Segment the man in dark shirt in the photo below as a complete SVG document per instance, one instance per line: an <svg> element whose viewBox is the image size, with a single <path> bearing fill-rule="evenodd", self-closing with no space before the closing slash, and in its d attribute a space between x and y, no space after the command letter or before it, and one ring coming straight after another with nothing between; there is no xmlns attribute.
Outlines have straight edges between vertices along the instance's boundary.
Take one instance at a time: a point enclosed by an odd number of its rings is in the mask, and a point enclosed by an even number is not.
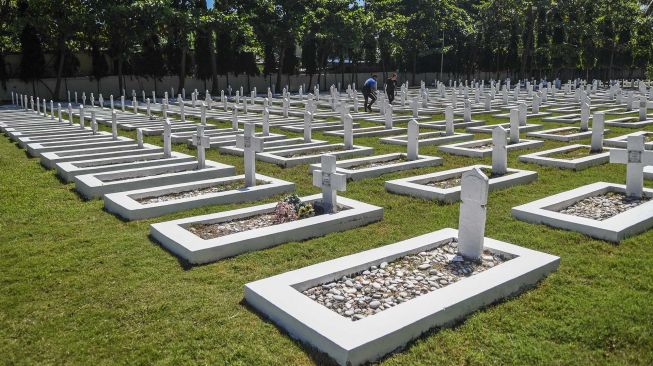
<svg viewBox="0 0 653 366"><path fill-rule="evenodd" d="M397 74L393 73L390 78L387 79L386 84L386 91L389 104L390 102L391 105L395 98L395 94L397 79Z"/></svg>

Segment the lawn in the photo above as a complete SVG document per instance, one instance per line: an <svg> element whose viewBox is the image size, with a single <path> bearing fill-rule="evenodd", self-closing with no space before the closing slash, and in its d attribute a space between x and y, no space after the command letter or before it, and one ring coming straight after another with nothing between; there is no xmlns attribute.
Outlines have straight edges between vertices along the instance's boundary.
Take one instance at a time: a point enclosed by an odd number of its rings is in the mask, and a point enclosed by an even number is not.
<svg viewBox="0 0 653 366"><path fill-rule="evenodd" d="M248 307L243 300L243 287L247 282L398 241L458 224L459 204L448 205L386 193L383 181L492 161L487 159L459 157L438 152L436 146L422 147L419 153L444 157L444 166L399 172L348 184L343 196L385 207L383 222L302 242L294 242L201 266L188 266L148 238L149 223L248 206L254 203L208 207L135 222L124 222L103 210L102 200L83 201L74 191L74 184L65 184L5 137L0 137L0 364L154 364L304 365L328 363L328 359L296 341ZM604 364L653 365L653 229L615 245L579 234L514 220L509 212L512 207L596 181L625 183L626 165L608 164L577 172L520 163L516 159L525 150L509 152L509 167L539 171L537 182L490 193L486 236L562 257L560 268L536 287L518 296L475 313L453 328L435 330L382 361L383 365L540 364ZM312 184L307 165L286 169L257 161L257 172L295 182L300 196L320 192ZM378 138L357 138L355 144L375 147L375 154L405 151L401 146L379 144ZM236 166L239 173L243 173L242 158L220 154L214 149L207 151L207 158ZM539 151L567 145L559 142L547 142ZM634 131L612 128L606 138ZM196 154L184 145L174 145L175 151ZM342 142L315 132L314 138ZM548 129L569 125L543 122ZM148 137L145 141L161 145L160 138ZM490 138L487 134L476 134L476 138ZM540 123L540 119L529 119L529 123ZM474 118L493 119L483 115Z"/></svg>

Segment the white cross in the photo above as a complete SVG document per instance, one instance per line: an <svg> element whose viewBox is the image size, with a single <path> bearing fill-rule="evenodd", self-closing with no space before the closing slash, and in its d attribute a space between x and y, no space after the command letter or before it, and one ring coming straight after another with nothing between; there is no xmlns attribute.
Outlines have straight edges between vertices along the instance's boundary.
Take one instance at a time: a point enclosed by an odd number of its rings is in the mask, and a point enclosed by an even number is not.
<svg viewBox="0 0 653 366"><path fill-rule="evenodd" d="M238 110L237 105L233 105L232 108L232 128L234 131L238 131Z"/></svg>
<svg viewBox="0 0 653 366"><path fill-rule="evenodd" d="M83 129L85 128L84 113L84 109L83 105L80 105L79 109L80 121L80 128Z"/></svg>
<svg viewBox="0 0 653 366"><path fill-rule="evenodd" d="M520 139L519 129L520 125L519 120L519 110L514 108L510 110L510 144L514 144L519 143Z"/></svg>
<svg viewBox="0 0 653 366"><path fill-rule="evenodd" d="M644 134L637 136L629 136L627 140L627 150L617 149L610 150L610 163L618 163L627 164L626 193L628 197L641 198L643 191L643 168L648 165L653 165L653 151L645 150Z"/></svg>
<svg viewBox="0 0 653 366"><path fill-rule="evenodd" d="M204 169L206 160L205 155L205 149L210 147L210 137L204 135L204 125L197 125L197 134L192 136L192 145L196 147L198 151L198 169Z"/></svg>
<svg viewBox="0 0 653 366"><path fill-rule="evenodd" d="M264 139L255 136L255 125L252 123L246 123L244 127L244 134L236 136L236 147L242 149L243 149L245 174L245 181L246 187L256 186L255 160L256 152L262 152Z"/></svg>
<svg viewBox="0 0 653 366"><path fill-rule="evenodd" d="M337 191L346 191L346 174L336 173L336 157L332 155L321 155L321 170L313 170L313 185L322 189L322 203L325 213L337 213Z"/></svg>
<svg viewBox="0 0 653 366"><path fill-rule="evenodd" d="M601 152L603 148L604 123L605 116L603 112L593 114L592 132L591 141L591 152Z"/></svg>
<svg viewBox="0 0 653 366"><path fill-rule="evenodd" d="M270 132L269 131L269 117L270 113L268 108L266 106L263 111L262 122L262 132L263 136L269 136Z"/></svg>
<svg viewBox="0 0 653 366"><path fill-rule="evenodd" d="M392 129L393 127L393 109L392 105L387 105L385 108L385 129Z"/></svg>
<svg viewBox="0 0 653 366"><path fill-rule="evenodd" d="M93 108L91 111L91 126L92 134L95 135L97 134L97 123L96 118L95 111Z"/></svg>

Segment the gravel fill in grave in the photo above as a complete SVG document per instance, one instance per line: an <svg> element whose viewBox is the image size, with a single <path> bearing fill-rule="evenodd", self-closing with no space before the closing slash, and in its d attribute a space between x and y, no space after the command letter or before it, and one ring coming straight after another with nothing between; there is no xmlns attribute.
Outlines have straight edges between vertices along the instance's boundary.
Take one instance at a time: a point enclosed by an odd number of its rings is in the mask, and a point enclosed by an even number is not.
<svg viewBox="0 0 653 366"><path fill-rule="evenodd" d="M232 234L260 228L281 224L283 222L277 222L275 213L266 213L233 220L229 221L209 224L201 224L191 225L185 229L205 240L208 240ZM302 220L306 218L322 215L324 213L318 206L314 206L315 211L315 215L300 218L294 221ZM343 211L350 208L338 205L338 211Z"/></svg>
<svg viewBox="0 0 653 366"><path fill-rule="evenodd" d="M553 154L545 155L550 158L563 159L575 159L585 157L602 153L607 150L602 150L598 152L591 152L589 148L582 147L579 148L562 152L558 152Z"/></svg>
<svg viewBox="0 0 653 366"><path fill-rule="evenodd" d="M558 131L551 134L564 136L569 135L580 133L582 131L575 129L569 129L571 130L566 130Z"/></svg>
<svg viewBox="0 0 653 366"><path fill-rule="evenodd" d="M354 170L358 170L363 169L383 166L395 164L403 162L408 161L407 157L403 155L402 156L389 160L374 162L364 164L350 167L347 169Z"/></svg>
<svg viewBox="0 0 653 366"><path fill-rule="evenodd" d="M494 146L492 142L481 145L474 146L470 147L471 149L480 150L490 149Z"/></svg>
<svg viewBox="0 0 653 366"><path fill-rule="evenodd" d="M201 195L215 193L244 188L246 188L244 184L244 179L239 181L230 182L223 184L219 184L208 187L194 189L155 196L142 197L134 200L144 205L149 204L163 202L199 196ZM270 183L263 181L257 181L257 186L264 185Z"/></svg>
<svg viewBox="0 0 653 366"><path fill-rule="evenodd" d="M332 153L333 152L337 152L345 150L344 147L342 148L333 149L321 151L322 150L313 150L299 153L290 155L290 158L293 158L305 156L319 155Z"/></svg>
<svg viewBox="0 0 653 366"><path fill-rule="evenodd" d="M113 178L99 179L103 182L114 182L139 178L141 178L140 176L138 177L130 176L126 176L124 177L115 177ZM147 177L157 176L172 173L172 172L165 171L163 172L148 174Z"/></svg>
<svg viewBox="0 0 653 366"><path fill-rule="evenodd" d="M460 175L450 178L442 180L431 181L424 183L425 185L439 188L444 189L460 186L462 177L462 172ZM514 173L509 171L504 174L493 174L491 170L486 168L481 168L482 172L490 178L496 178L509 175Z"/></svg>
<svg viewBox="0 0 653 366"><path fill-rule="evenodd" d="M85 168L88 167L107 166L120 164L133 163L147 161L151 161L164 159L163 155L160 157L141 158L127 161L114 161L104 162L100 161L91 163L84 163L80 164Z"/></svg>
<svg viewBox="0 0 653 366"><path fill-rule="evenodd" d="M560 213L602 221L610 218L649 201L651 197L643 197L640 199L628 198L625 193L615 192L607 192L609 193L585 198L559 211Z"/></svg>
<svg viewBox="0 0 653 366"><path fill-rule="evenodd" d="M377 266L372 266L367 270L307 289L302 293L322 305L353 321L359 320L454 283L466 277L472 276L511 259L484 251L481 261L477 262L467 260L457 254L457 240L451 238L449 242L431 250L405 256L388 263L384 262Z"/></svg>

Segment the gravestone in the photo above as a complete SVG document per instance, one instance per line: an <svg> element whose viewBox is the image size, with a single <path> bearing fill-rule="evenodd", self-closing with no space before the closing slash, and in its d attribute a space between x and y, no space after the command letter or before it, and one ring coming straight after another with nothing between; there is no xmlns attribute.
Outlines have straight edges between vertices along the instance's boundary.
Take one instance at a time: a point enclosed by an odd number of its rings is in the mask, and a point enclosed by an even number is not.
<svg viewBox="0 0 653 366"><path fill-rule="evenodd" d="M508 159L506 142L507 140L507 132L502 126L498 126L492 130L492 141L493 145L492 154L492 174L502 175L507 173L507 169Z"/></svg>
<svg viewBox="0 0 653 366"><path fill-rule="evenodd" d="M70 102L68 105L68 122L70 126L73 126L73 116L72 105Z"/></svg>
<svg viewBox="0 0 653 366"><path fill-rule="evenodd" d="M385 114L384 118L385 122L385 129L392 129L393 127L393 109L392 105L388 105L385 110Z"/></svg>
<svg viewBox="0 0 653 366"><path fill-rule="evenodd" d="M354 145L353 142L353 117L348 112L343 118L343 130L344 146L346 150L352 150Z"/></svg>
<svg viewBox="0 0 653 366"><path fill-rule="evenodd" d="M580 119L581 117L580 126L580 130L581 132L585 132L589 130L590 109L588 104L584 102L581 102L581 112Z"/></svg>
<svg viewBox="0 0 653 366"><path fill-rule="evenodd" d="M111 125L112 131L112 138L113 140L117 140L118 138L118 133L117 118L117 114L115 110L113 110L111 111L112 119Z"/></svg>
<svg viewBox="0 0 653 366"><path fill-rule="evenodd" d="M526 126L527 124L527 106L524 102L520 102L518 105L519 117L519 125L522 126Z"/></svg>
<svg viewBox="0 0 653 366"><path fill-rule="evenodd" d="M178 105L180 112L180 118L181 122L185 122L185 105L181 96L178 96Z"/></svg>
<svg viewBox="0 0 653 366"><path fill-rule="evenodd" d="M58 122L61 123L62 123L62 112L61 103L57 103L57 108Z"/></svg>
<svg viewBox="0 0 653 366"><path fill-rule="evenodd" d="M646 121L647 119L647 99L645 95L641 95L643 96L640 96L639 107L639 121Z"/></svg>
<svg viewBox="0 0 653 366"><path fill-rule="evenodd" d="M519 130L520 125L519 120L519 110L514 108L510 110L510 144L514 144L519 143L520 139ZM499 126L494 129L501 127Z"/></svg>
<svg viewBox="0 0 653 366"><path fill-rule="evenodd" d="M85 128L85 117L84 113L85 111L83 105L80 105L79 109L80 127L82 130Z"/></svg>
<svg viewBox="0 0 653 366"><path fill-rule="evenodd" d="M256 173L255 169L256 153L263 151L263 139L255 136L255 125L252 123L246 123L244 127L244 135L238 135L236 139L236 147L243 149L245 176L245 183L246 187L251 187L256 185Z"/></svg>
<svg viewBox="0 0 653 366"><path fill-rule="evenodd" d="M489 190L489 181L479 168L475 167L470 171L463 174L461 182L461 191L460 195L461 199L459 219L458 246L458 251L460 256L473 260L479 260L483 253L488 194Z"/></svg>
<svg viewBox="0 0 653 366"><path fill-rule="evenodd" d="M337 213L337 191L345 191L346 187L346 174L336 173L336 156L326 154L321 156L321 170L313 170L313 185L322 189L322 204L325 214Z"/></svg>
<svg viewBox="0 0 653 366"><path fill-rule="evenodd" d="M270 128L269 122L269 118L270 114L268 107L265 107L263 111L262 122L262 135L265 136L269 136L270 134L269 128Z"/></svg>
<svg viewBox="0 0 653 366"><path fill-rule="evenodd" d="M234 131L238 131L239 127L238 126L238 109L236 105L233 105L232 108L232 128Z"/></svg>
<svg viewBox="0 0 653 366"><path fill-rule="evenodd" d="M464 102L464 110L463 112L464 122L470 122L472 121L471 114L471 103L469 99L465 99Z"/></svg>
<svg viewBox="0 0 653 366"><path fill-rule="evenodd" d="M645 150L645 144L644 135L629 136L627 142L627 150L615 149L610 151L610 163L616 163L627 164L626 191L627 196L632 198L641 199L643 194L643 168L648 165L653 165L653 151Z"/></svg>
<svg viewBox="0 0 653 366"><path fill-rule="evenodd" d="M419 125L415 119L411 119L408 124L407 137L407 159L411 161L419 159Z"/></svg>
<svg viewBox="0 0 653 366"><path fill-rule="evenodd" d="M303 129L304 131L304 142L306 143L310 143L312 139L311 122L312 124L312 116L311 112L305 110L304 115Z"/></svg>
<svg viewBox="0 0 653 366"><path fill-rule="evenodd" d="M454 111L453 106L449 105L448 104L445 108L445 135L449 136L453 135L455 131L454 128Z"/></svg>
<svg viewBox="0 0 653 366"><path fill-rule="evenodd" d="M144 144L143 133L142 128L137 128L137 144L138 148L144 148Z"/></svg>
<svg viewBox="0 0 653 366"><path fill-rule="evenodd" d="M132 100L133 113L136 114L138 113L138 102L136 96L134 96L133 95Z"/></svg>
<svg viewBox="0 0 653 366"><path fill-rule="evenodd" d="M591 140L591 152L594 153L601 152L603 148L604 123L605 118L605 114L600 112L593 115L592 131Z"/></svg>
<svg viewBox="0 0 653 366"><path fill-rule="evenodd" d="M198 158L197 156L198 164L198 169L204 169L206 165L205 162L206 162L205 149L210 148L210 136L205 136L204 131L205 126L201 124L197 126L197 130L196 134L192 136L191 144L195 146L198 152Z"/></svg>
<svg viewBox="0 0 653 366"><path fill-rule="evenodd" d="M50 100L50 119L53 120L54 120L54 104L53 100Z"/></svg>
<svg viewBox="0 0 653 366"><path fill-rule="evenodd" d="M171 123L169 119L165 118L163 121L163 141L164 157L166 158L170 158L172 154L171 133L172 133L171 128Z"/></svg>
<svg viewBox="0 0 653 366"><path fill-rule="evenodd" d="M207 107L205 103L203 101L200 105L200 124L204 126L206 126L206 111Z"/></svg>
<svg viewBox="0 0 653 366"><path fill-rule="evenodd" d="M95 110L93 109L91 109L91 126L92 134L96 136L98 128L97 124Z"/></svg>
<svg viewBox="0 0 653 366"><path fill-rule="evenodd" d="M412 102L411 100L412 116L414 118L418 118L418 109L419 107L417 98L413 98Z"/></svg>
<svg viewBox="0 0 653 366"><path fill-rule="evenodd" d="M151 105L150 98L146 98L146 103L147 117L151 119L152 119L151 109Z"/></svg>

